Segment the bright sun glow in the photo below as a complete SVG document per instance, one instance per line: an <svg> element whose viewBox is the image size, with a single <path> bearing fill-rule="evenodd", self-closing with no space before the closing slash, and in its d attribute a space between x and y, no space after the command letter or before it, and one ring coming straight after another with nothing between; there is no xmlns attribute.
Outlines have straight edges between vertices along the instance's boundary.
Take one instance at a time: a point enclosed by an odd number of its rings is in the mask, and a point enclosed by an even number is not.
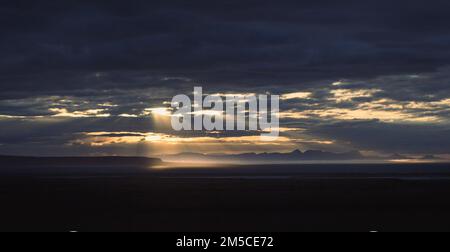
<svg viewBox="0 0 450 252"><path fill-rule="evenodd" d="M159 107L161 108L151 108L145 109L146 112L158 116L171 116L172 114L170 110L170 109L163 107Z"/></svg>

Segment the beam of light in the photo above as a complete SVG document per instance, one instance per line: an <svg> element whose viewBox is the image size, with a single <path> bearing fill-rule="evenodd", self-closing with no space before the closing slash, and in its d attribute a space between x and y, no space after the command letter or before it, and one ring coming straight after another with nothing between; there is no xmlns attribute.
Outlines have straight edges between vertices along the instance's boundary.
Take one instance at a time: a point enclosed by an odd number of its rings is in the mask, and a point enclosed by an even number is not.
<svg viewBox="0 0 450 252"><path fill-rule="evenodd" d="M149 114L156 116L160 116L169 117L173 114L172 113L170 109L165 107L160 107L156 108L149 108L145 109L144 113Z"/></svg>
<svg viewBox="0 0 450 252"><path fill-rule="evenodd" d="M341 86L346 84L346 83L342 81L339 81L332 83L332 87L333 86L337 87L335 86Z"/></svg>
<svg viewBox="0 0 450 252"><path fill-rule="evenodd" d="M102 107L109 107L114 108L112 107L116 107L120 106L109 102L105 102L107 103L103 103L97 104L97 106Z"/></svg>
<svg viewBox="0 0 450 252"><path fill-rule="evenodd" d="M151 116L152 122L154 126L155 129L162 130L171 129L171 123L172 111L170 108L164 107L158 107L154 108L149 108L145 109L141 116Z"/></svg>
<svg viewBox="0 0 450 252"><path fill-rule="evenodd" d="M337 102L337 103L348 102L354 100L352 99L361 98L368 98L372 97L377 93L382 92L382 90L378 89L362 89L358 90L346 89L335 89L337 90L332 90L331 93L334 97L330 99Z"/></svg>
<svg viewBox="0 0 450 252"><path fill-rule="evenodd" d="M242 98L242 99L246 97L252 96L256 96L256 93L215 93L217 94L213 94L210 96L223 97L233 97Z"/></svg>
<svg viewBox="0 0 450 252"><path fill-rule="evenodd" d="M0 115L0 119L27 119L27 117L26 116L22 116L6 115Z"/></svg>
<svg viewBox="0 0 450 252"><path fill-rule="evenodd" d="M119 117L130 118L138 118L139 116L140 115L128 114L120 114Z"/></svg>
<svg viewBox="0 0 450 252"><path fill-rule="evenodd" d="M311 92L297 92L295 93L291 93L285 94L281 96L281 100L301 99L307 99L311 98L312 94Z"/></svg>
<svg viewBox="0 0 450 252"><path fill-rule="evenodd" d="M50 108L49 111L53 113L52 117L67 117L78 118L99 117L110 117L111 115L112 114L106 113L106 109L93 109L81 111L75 111L71 112L64 108Z"/></svg>
<svg viewBox="0 0 450 252"><path fill-rule="evenodd" d="M387 161L392 163L409 164L433 163L445 162L443 161L433 160L429 160L411 159L397 159L393 160L389 160Z"/></svg>
<svg viewBox="0 0 450 252"><path fill-rule="evenodd" d="M400 110L388 110L371 108L367 108L343 109L334 108L299 111L288 110L290 111L280 112L279 116L282 119L303 119L318 118L344 121L353 120L379 120L384 122L395 123L399 122L410 123L435 123L442 120L436 116L428 116Z"/></svg>

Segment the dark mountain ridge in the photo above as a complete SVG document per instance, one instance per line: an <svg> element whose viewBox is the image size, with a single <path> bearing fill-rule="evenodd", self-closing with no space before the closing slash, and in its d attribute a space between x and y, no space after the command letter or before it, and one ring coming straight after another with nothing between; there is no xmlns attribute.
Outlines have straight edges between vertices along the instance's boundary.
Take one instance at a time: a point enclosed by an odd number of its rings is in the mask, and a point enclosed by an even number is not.
<svg viewBox="0 0 450 252"><path fill-rule="evenodd" d="M183 159L187 160L204 161L221 161L228 162L232 161L261 162L267 161L268 162L285 162L308 161L332 161L355 160L365 160L369 158L356 151L341 153L335 153L316 150L310 150L303 152L299 150L296 150L290 153L262 153L260 154L254 153L237 154L233 155L215 154L210 155L195 153L184 153L173 155L167 155L162 157L163 160L168 161L174 161Z"/></svg>

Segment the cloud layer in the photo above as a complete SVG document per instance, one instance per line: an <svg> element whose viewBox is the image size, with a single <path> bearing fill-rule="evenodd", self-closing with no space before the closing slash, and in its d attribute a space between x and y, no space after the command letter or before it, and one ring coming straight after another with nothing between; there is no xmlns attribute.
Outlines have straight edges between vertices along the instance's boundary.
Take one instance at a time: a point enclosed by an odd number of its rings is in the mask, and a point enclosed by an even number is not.
<svg viewBox="0 0 450 252"><path fill-rule="evenodd" d="M164 140L178 139L183 151L241 152L252 151L287 151L297 148L312 148L332 150L358 149L362 151L449 154L450 119L450 18L448 1L408 1L407 5L397 1L228 1L221 3L209 1L107 1L33 1L20 0L2 4L0 14L2 34L0 44L0 153L52 155L107 154L152 155L155 139L147 136L163 136ZM272 93L282 95L281 113L283 128L296 128L282 133L289 141L273 146L250 147L251 132L236 132L216 134L177 133L170 130L156 110L166 106L173 96L182 93L188 94L199 84L209 93ZM215 144L215 148L197 148L186 143L180 137L197 140L202 144ZM95 146L91 133L108 131L112 134ZM234 141L225 149L217 147L227 139ZM117 132L131 132L131 136L116 136Z"/></svg>

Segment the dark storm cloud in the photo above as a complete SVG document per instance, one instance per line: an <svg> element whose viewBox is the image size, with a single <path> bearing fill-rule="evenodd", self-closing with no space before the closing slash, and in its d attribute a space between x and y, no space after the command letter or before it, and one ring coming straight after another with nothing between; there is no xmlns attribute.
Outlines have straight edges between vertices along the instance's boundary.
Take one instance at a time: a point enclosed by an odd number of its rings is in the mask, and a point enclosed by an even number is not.
<svg viewBox="0 0 450 252"><path fill-rule="evenodd" d="M39 155L88 155L95 154L92 149L85 146L68 145L73 141L79 138L83 132L147 132L153 130L155 126L151 118L74 118L70 119L64 118L48 118L46 119L28 119L24 120L12 119L0 120L0 150L2 154ZM135 154L132 152L127 155Z"/></svg>
<svg viewBox="0 0 450 252"><path fill-rule="evenodd" d="M450 6L447 1L408 1L408 3L387 1L315 1L311 3L303 1L228 1L221 3L209 1L133 1L79 1L15 1L2 4L0 51L1 58L0 63L2 90L10 92L25 89L33 91L78 89L87 87L95 89L126 88L161 85L160 79L166 77L183 77L212 86L223 84L232 85L245 83L249 86L261 85L311 83L318 80L349 78L365 78L383 75L432 71L450 63L450 45L449 28L450 18L447 12ZM171 81L165 85L181 85L187 81ZM104 73L103 78L98 78L97 73Z"/></svg>
<svg viewBox="0 0 450 252"><path fill-rule="evenodd" d="M204 86L206 92L247 92L264 93L268 91L278 94L302 91L311 92L311 98L286 100L281 103L282 111L307 114L307 118L283 118L283 125L305 128L304 140L332 140L339 144L362 150L391 151L417 153L448 153L450 90L450 2L438 0L426 1L349 1L266 1L262 0L200 1L115 1L53 1L47 0L33 1L2 1L0 9L0 101L0 152L5 153L92 153L86 146L67 146L70 142L80 137L80 132L120 132L147 132L156 130L151 118L124 118L120 114L141 115L148 108L163 106L175 94L192 92L194 84ZM393 123L387 120L361 120L356 122L335 116L321 117L326 111L361 109L371 110L374 105L379 112L389 112L415 121ZM81 118L63 119L51 117L62 111L84 113L98 109L112 117L107 118ZM357 96L337 103L334 91L343 89L358 93L358 90L379 90L368 96ZM418 124L416 120L434 116L439 122ZM108 153L123 153L116 147L111 147ZM251 134L231 132L222 136ZM342 85L330 85L340 80Z"/></svg>
<svg viewBox="0 0 450 252"><path fill-rule="evenodd" d="M358 149L365 150L376 150L383 151L387 153L398 153L421 154L425 153L432 154L447 154L450 147L450 127L441 125L437 127L428 125L396 125L388 124L377 121L362 121L358 122L344 122L333 124L313 127L312 131L316 134L325 137L332 137L337 140L345 142Z"/></svg>

